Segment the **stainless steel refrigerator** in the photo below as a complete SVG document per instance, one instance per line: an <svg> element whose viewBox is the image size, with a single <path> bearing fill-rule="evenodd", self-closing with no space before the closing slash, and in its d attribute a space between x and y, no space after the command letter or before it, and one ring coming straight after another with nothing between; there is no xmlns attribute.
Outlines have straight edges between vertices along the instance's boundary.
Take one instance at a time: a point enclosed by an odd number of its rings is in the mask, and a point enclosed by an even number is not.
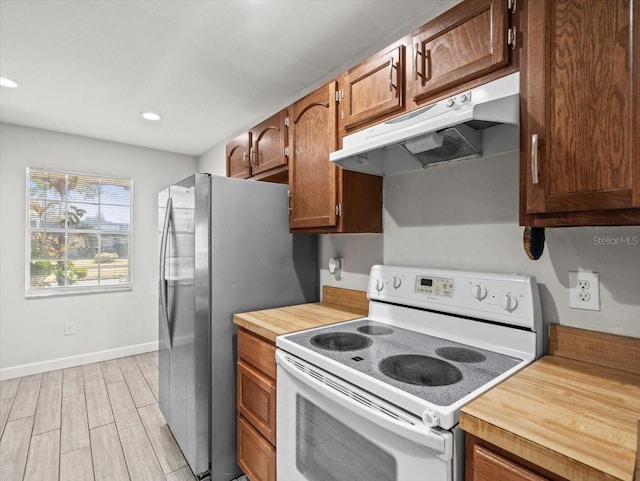
<svg viewBox="0 0 640 481"><path fill-rule="evenodd" d="M175 438L194 473L203 480L209 475L213 481L228 481L241 474L236 462L235 329L232 320L233 313L318 301L317 236L291 235L288 228L288 194L286 185L233 179L205 174L196 174L158 193L158 219L160 231L159 284L160 408Z"/></svg>

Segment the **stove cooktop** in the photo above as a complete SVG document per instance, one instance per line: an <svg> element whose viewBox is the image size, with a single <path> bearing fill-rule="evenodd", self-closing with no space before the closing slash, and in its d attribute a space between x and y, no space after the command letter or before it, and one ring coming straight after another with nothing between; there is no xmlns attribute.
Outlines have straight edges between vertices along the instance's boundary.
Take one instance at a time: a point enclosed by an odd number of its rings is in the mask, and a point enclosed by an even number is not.
<svg viewBox="0 0 640 481"><path fill-rule="evenodd" d="M311 350L318 354L438 406L449 406L520 363L521 359L466 345L366 319L362 319L289 335L287 340Z"/></svg>

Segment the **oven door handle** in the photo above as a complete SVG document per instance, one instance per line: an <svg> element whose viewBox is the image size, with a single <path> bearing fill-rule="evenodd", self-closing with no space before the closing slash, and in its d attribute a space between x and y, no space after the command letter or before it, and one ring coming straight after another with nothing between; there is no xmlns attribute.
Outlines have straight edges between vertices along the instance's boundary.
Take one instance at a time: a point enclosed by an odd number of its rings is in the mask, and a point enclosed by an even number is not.
<svg viewBox="0 0 640 481"><path fill-rule="evenodd" d="M416 418L417 423L413 425L406 422L399 421L388 415L382 413L363 402L358 401L344 392L352 391L356 398L374 398L362 390L349 385L342 380L280 350L276 350L276 361L279 366L298 381L314 389L331 400L385 429L395 434L417 443L437 452L438 457L449 461L452 457L452 434L445 430L434 431ZM389 406L384 406L387 402L382 402L376 399L370 399L375 403L381 405L391 411L395 410ZM304 371L314 371L313 376ZM334 388L337 383L342 389ZM330 382L324 382L318 379L323 379ZM302 370L295 365L302 366Z"/></svg>

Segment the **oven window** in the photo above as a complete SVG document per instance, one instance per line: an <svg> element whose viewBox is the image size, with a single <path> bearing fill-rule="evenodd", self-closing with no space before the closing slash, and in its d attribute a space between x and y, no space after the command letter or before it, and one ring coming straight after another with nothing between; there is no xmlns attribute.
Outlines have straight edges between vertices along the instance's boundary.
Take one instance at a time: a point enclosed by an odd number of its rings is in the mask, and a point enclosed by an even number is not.
<svg viewBox="0 0 640 481"><path fill-rule="evenodd" d="M296 401L296 463L298 471L309 481L396 481L396 460L389 454L335 418L298 394Z"/></svg>

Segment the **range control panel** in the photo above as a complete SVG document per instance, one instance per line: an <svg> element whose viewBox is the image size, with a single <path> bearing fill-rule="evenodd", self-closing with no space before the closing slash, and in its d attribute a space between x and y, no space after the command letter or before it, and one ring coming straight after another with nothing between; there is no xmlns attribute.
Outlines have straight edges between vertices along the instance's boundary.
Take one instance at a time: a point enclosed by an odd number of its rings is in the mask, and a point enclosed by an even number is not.
<svg viewBox="0 0 640 481"><path fill-rule="evenodd" d="M452 297L453 293L453 279L448 278L430 277L417 275L416 278L415 289L416 293L419 293L436 296Z"/></svg>
<svg viewBox="0 0 640 481"><path fill-rule="evenodd" d="M536 281L533 276L483 273L478 272L441 270L378 265L372 267L369 280L368 297L371 301L379 301L495 321L533 329L540 317L540 300Z"/></svg>

